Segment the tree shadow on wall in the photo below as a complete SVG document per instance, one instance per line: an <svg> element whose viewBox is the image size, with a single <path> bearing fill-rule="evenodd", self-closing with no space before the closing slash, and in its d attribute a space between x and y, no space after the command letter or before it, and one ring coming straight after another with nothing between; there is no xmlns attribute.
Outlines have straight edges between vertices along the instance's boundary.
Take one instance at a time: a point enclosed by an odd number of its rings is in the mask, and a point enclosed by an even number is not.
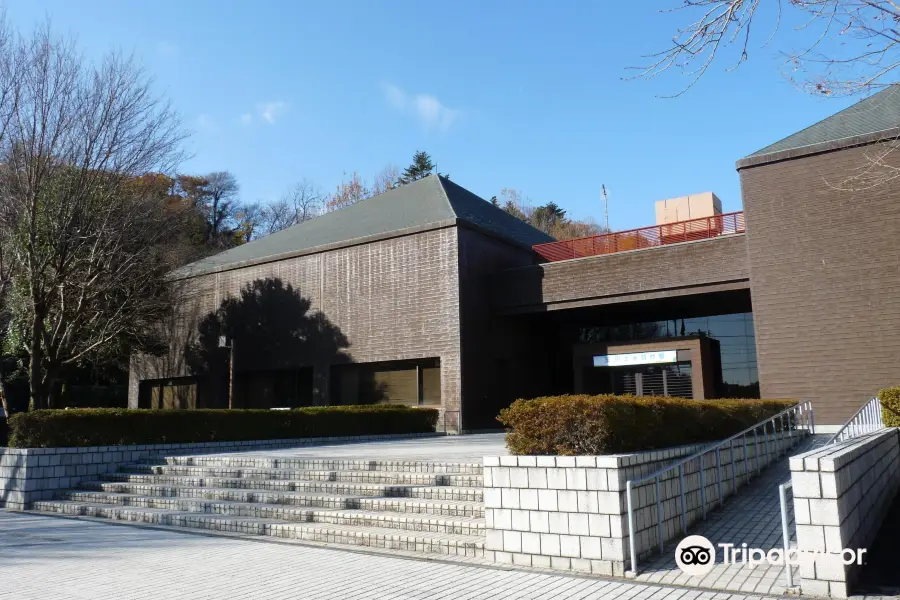
<svg viewBox="0 0 900 600"><path fill-rule="evenodd" d="M234 407L252 407L291 406L311 404L312 386L322 386L323 382L313 381L313 367L353 362L345 350L351 345L345 335L320 311L310 312L311 302L290 285L277 278L253 280L242 288L238 297L226 298L217 310L199 320L196 340L185 347L185 361L192 373L198 376L198 407L227 407L229 356L233 349L234 391ZM221 347L220 338L224 338L227 346Z"/></svg>

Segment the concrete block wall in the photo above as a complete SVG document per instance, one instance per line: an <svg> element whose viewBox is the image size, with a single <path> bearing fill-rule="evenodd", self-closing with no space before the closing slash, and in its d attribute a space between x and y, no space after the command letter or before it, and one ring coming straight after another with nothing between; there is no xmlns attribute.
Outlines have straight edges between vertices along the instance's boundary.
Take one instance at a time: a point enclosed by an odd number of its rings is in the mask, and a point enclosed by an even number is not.
<svg viewBox="0 0 900 600"><path fill-rule="evenodd" d="M626 482L648 475L678 460L706 448L710 444L699 444L664 450L603 456L489 456L484 459L484 495L486 522L485 557L500 563L577 570L601 575L622 576L630 567ZM656 483L651 481L632 488L636 538L636 548L639 558L655 552L658 544ZM719 472L724 497L733 489L733 473L737 474L739 486L747 481L745 473L756 474L756 446L750 437L744 461L744 444L734 443L734 472L729 449L720 452ZM660 479L660 494L664 541L681 535L681 513L679 476L676 470ZM684 482L688 526L702 516L699 465L696 460L685 465ZM795 431L770 437L770 451L767 459L763 436L759 443L760 469L776 459L776 441L781 455L790 446L791 438L798 440L806 433ZM709 511L718 503L715 453L703 458L705 505Z"/></svg>
<svg viewBox="0 0 900 600"><path fill-rule="evenodd" d="M75 487L80 481L94 479L100 475L116 471L123 464L161 456L274 449L328 443L358 442L378 440L434 436L436 434L419 434L316 438L277 440L169 444L82 447L70 448L0 448L0 508L27 510L35 501L52 499L58 490Z"/></svg>
<svg viewBox="0 0 900 600"><path fill-rule="evenodd" d="M800 552L800 584L802 593L816 596L846 598L852 589L861 568L858 564L845 565L841 554L844 549L863 550L873 542L900 485L900 429L893 428L851 439L790 458L798 548Z"/></svg>

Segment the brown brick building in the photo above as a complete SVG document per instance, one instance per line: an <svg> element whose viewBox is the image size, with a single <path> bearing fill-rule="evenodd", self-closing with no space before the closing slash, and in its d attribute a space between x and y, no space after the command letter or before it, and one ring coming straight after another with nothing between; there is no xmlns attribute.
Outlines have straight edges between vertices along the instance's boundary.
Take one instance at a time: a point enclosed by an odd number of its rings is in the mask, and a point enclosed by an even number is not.
<svg viewBox="0 0 900 600"><path fill-rule="evenodd" d="M173 277L185 297L171 326L172 344L165 357L133 357L129 403L143 407L281 406L383 402L440 406L449 429L492 427L497 411L515 398L574 391L680 395L694 398L756 396L813 400L819 424L840 424L881 387L900 383L900 191L895 184L852 179L858 173L874 173L872 160L900 136L900 91L891 88L738 162L746 214L721 215L714 195L676 199L657 209L657 214L705 215L629 232L559 243L450 181L436 175L187 266Z"/></svg>

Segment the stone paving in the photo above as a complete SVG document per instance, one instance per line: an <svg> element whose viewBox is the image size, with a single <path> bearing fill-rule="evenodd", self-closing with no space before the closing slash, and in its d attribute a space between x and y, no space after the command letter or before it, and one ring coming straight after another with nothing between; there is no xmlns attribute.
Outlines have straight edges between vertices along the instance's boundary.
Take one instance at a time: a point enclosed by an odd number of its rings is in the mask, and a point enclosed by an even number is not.
<svg viewBox="0 0 900 600"><path fill-rule="evenodd" d="M687 534L704 536L714 544L733 543L738 548L745 542L748 548L770 549L783 547L781 517L778 486L790 479L789 460L785 458L766 469L759 478L752 480L748 486L739 490L736 497L726 500L724 507L709 514L706 521L689 529ZM785 587L784 567L765 564L751 568L742 564L723 565L723 552L718 550L715 568L702 579L684 574L675 564L674 552L679 539L666 543L666 553L640 565L637 581L702 587L709 589L746 593L783 594ZM827 442L831 435L816 435L793 451L792 455L800 454ZM796 566L794 572L795 585L800 584ZM795 530L791 523L791 532Z"/></svg>
<svg viewBox="0 0 900 600"><path fill-rule="evenodd" d="M746 600L763 596L719 594L715 592L555 573L381 555L294 544L266 543L215 536L193 535L137 527L115 526L85 521L0 511L0 597L18 600L66 600L99 599L122 600L163 599L272 600L286 598L350 600L376 599L483 600L525 599Z"/></svg>
<svg viewBox="0 0 900 600"><path fill-rule="evenodd" d="M321 542L285 540L261 542L242 535L223 533L193 533L162 527L124 527L93 521L0 511L0 598L30 599L81 598L332 598L346 600L369 598L449 598L501 600L505 598L627 598L659 600L733 600L779 596L783 588L783 571L776 567L755 571L718 565L712 576L699 581L680 575L671 553L643 565L638 581L587 576L557 571L499 565L474 556L428 556L405 550L343 549ZM505 454L502 435L485 435L328 446L242 453L236 457L255 456L332 461L376 458L382 461L481 461L482 456ZM765 548L781 545L778 495L771 492L789 475L785 466L777 464L741 491L741 495L688 533L708 536L713 541L743 541ZM667 543L667 550L673 550L678 541Z"/></svg>
<svg viewBox="0 0 900 600"><path fill-rule="evenodd" d="M362 443L322 445L259 451L241 452L239 456L270 456L300 458L339 459L351 459L356 458L386 460L466 462L482 462L483 456L508 454L505 445L505 433L491 433L407 439L408 440L389 440ZM229 454L218 454L215 456L226 456Z"/></svg>

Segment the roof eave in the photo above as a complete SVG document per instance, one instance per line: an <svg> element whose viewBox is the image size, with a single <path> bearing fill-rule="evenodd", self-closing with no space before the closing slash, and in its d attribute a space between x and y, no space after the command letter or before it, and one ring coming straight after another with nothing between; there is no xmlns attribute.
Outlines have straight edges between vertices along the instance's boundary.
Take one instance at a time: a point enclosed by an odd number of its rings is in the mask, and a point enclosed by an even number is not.
<svg viewBox="0 0 900 600"><path fill-rule="evenodd" d="M740 170L793 159L860 146L883 142L900 138L900 126L890 129L824 142L757 155L752 155L736 161L736 170Z"/></svg>
<svg viewBox="0 0 900 600"><path fill-rule="evenodd" d="M251 259L203 268L185 273L178 273L189 265L173 271L168 275L170 280L175 281L194 278L200 276L218 273L274 262L306 255L321 253L329 251L378 241L400 237L432 230L441 229L457 225L459 220L454 218L434 222L423 225L405 228L389 232L369 235L287 252Z"/></svg>

